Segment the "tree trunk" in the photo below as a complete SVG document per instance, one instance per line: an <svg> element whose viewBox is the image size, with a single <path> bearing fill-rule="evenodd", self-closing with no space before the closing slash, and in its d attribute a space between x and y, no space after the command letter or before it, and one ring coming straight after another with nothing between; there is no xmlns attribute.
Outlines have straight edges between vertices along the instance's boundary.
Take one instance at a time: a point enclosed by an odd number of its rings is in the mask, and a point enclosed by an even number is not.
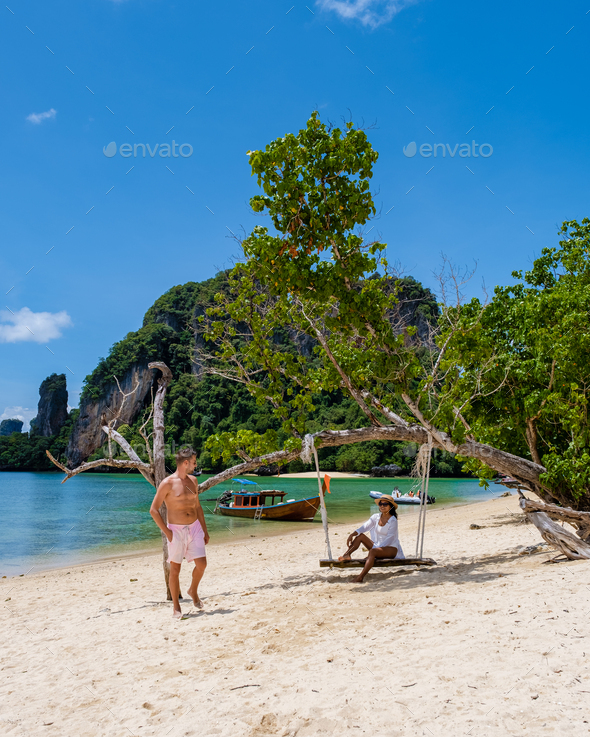
<svg viewBox="0 0 590 737"><path fill-rule="evenodd" d="M459 455L478 459L496 471L514 477L525 488L550 501L556 499L549 490L540 483L540 474L546 470L542 465L470 439L459 445L454 444L446 433L438 432L438 436L442 438L442 442L433 437L433 447L448 450ZM313 435L316 447L334 447L372 440L394 440L414 443L421 445L428 443L429 435L426 429L421 425L400 425L396 424L382 427L370 427L337 431L326 430ZM301 451L278 451L244 462L222 472L200 484L200 491L204 491L220 483L264 465L275 463L286 463L299 457Z"/></svg>
<svg viewBox="0 0 590 737"><path fill-rule="evenodd" d="M134 461L138 464L137 467L140 472L144 477L152 486L156 486L153 473L151 468L148 464L144 464L125 438L113 428L106 425L102 427L102 428L106 435L115 440L122 449L128 456L130 460Z"/></svg>
<svg viewBox="0 0 590 737"><path fill-rule="evenodd" d="M477 458L496 470L510 475L520 481L523 487L536 492L536 488L539 484L539 476L546 468L530 461L486 445L470 440L459 446L453 446L455 453ZM394 425L381 427L371 427L338 431L326 430L313 435L316 447L337 447L342 445L373 440L397 440L422 445L428 442L428 433L421 425ZM252 459L225 470L201 483L199 487L200 493L218 484L262 466L277 463L284 464L299 457L301 450L278 451ZM433 439L433 447L444 448Z"/></svg>
<svg viewBox="0 0 590 737"><path fill-rule="evenodd" d="M162 376L158 381L158 387L154 401L153 416L153 458L155 485L157 489L166 476L164 431L165 427L163 405L168 385L172 379L172 375L168 367L162 362L152 362L147 365L153 369L158 369L162 372ZM163 567L168 601L172 600L169 584L170 566L168 562L168 540L162 531ZM167 523L167 507L163 503L159 510L163 522Z"/></svg>
<svg viewBox="0 0 590 737"><path fill-rule="evenodd" d="M525 513L527 517L535 526L539 531L544 540L550 545L555 548L569 560L590 559L590 545L552 520L547 513L540 511L526 511L530 501L521 494L519 504Z"/></svg>
<svg viewBox="0 0 590 737"><path fill-rule="evenodd" d="M526 434L527 444L532 458L535 463L541 464L541 459L537 448L538 442L538 435L534 419L528 418L526 420Z"/></svg>
<svg viewBox="0 0 590 737"><path fill-rule="evenodd" d="M552 519L568 523L576 528L576 534L585 542L590 543L590 512L587 512L574 510L570 507L561 507L554 504L548 504L529 499L521 495L521 506L525 513L540 512L544 512Z"/></svg>
<svg viewBox="0 0 590 737"><path fill-rule="evenodd" d="M157 489L166 476L164 433L165 428L163 407L168 385L172 379L172 375L166 364L162 362L151 362L148 366L152 369L159 369L162 374L158 381L158 386L153 406L153 447L151 464L143 463L137 454L123 436L118 433L111 424L104 425L103 429L109 438L115 440L128 456L129 460L106 458L84 463L74 469L69 469L54 458L47 449L46 453L50 460L66 474L62 482L84 471L103 465L121 468L135 468L139 470L149 483ZM168 561L168 544L166 536L161 532L163 551L163 566L168 600L172 600L169 584L170 567ZM159 511L165 525L167 522L167 510L164 503Z"/></svg>

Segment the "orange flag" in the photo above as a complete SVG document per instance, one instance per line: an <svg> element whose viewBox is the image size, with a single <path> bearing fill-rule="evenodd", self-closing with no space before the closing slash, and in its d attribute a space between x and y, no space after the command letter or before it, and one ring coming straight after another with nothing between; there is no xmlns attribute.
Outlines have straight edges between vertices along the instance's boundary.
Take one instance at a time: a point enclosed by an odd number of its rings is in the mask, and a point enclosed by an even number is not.
<svg viewBox="0 0 590 737"><path fill-rule="evenodd" d="M330 482L331 478L329 475L325 474L322 483L322 491L325 493L331 493L330 488Z"/></svg>

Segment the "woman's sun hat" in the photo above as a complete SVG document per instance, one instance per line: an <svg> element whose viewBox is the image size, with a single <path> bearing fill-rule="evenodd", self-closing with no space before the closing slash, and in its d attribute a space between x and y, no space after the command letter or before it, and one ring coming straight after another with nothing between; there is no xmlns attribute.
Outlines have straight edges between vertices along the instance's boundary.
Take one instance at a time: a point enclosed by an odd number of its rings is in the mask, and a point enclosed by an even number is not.
<svg viewBox="0 0 590 737"><path fill-rule="evenodd" d="M398 505L392 496L387 494L382 494L382 496L376 499L376 504L379 504L379 502L384 500L388 502L392 505L393 509L397 509Z"/></svg>

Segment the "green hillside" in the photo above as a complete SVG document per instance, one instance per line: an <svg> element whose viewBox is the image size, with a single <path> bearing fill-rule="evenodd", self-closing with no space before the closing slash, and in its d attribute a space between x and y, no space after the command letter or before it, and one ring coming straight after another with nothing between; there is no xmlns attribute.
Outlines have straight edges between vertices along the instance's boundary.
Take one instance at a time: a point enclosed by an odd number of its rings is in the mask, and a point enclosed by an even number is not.
<svg viewBox="0 0 590 737"><path fill-rule="evenodd" d="M223 271L211 279L175 286L159 298L146 312L142 327L115 343L106 358L101 358L96 368L85 380L81 403L100 399L115 376L121 378L135 366L153 360L162 360L171 368L174 379L168 391L165 404L167 464L172 469L175 449L185 443L192 445L197 453L199 467L207 471L221 471L222 464L213 462L203 445L211 434L246 429L261 433L272 428L280 435L280 423L267 406L258 405L242 385L202 372L197 351L205 345L194 330L197 320L213 302L215 294L226 289L226 275ZM364 444L319 450L319 456L322 470L369 472L373 466L395 463L407 472L411 469L416 449L393 442L370 442ZM26 434L0 439L0 468L50 468L44 454L45 446L63 457L74 417L66 423L58 438L28 438ZM317 395L314 403L316 408L308 423L308 431L362 427L367 421L354 401L337 393ZM434 296L410 276L402 281L404 305L410 320L420 330L438 318L438 307ZM436 451L433 460L433 475L459 475L461 465L447 453ZM139 432L143 416L141 412L132 423L117 428L144 458L145 446ZM287 469L292 472L305 470L301 461L293 461ZM104 447L97 450L90 458L101 458L105 452Z"/></svg>
<svg viewBox="0 0 590 737"><path fill-rule="evenodd" d="M169 448L168 461L172 469L174 448L186 443L192 445L197 453L199 467L207 471L220 471L224 466L213 462L203 444L211 434L246 429L261 433L271 429L280 433L280 423L266 407L258 405L243 386L216 376L200 375L195 362L195 320L212 303L216 293L225 289L225 272L201 283L192 282L172 288L156 301L146 313L142 328L114 345L108 357L101 360L94 372L87 378L83 395L97 396L113 374L120 376L136 362L143 359L164 360L171 368L174 378L166 399L166 441ZM416 450L400 443L376 441L358 445L320 450L319 456L322 470L369 472L373 466L395 463L409 473ZM354 401L339 393L317 395L315 402L316 409L308 424L310 433L323 428L339 429L364 426L366 419ZM407 302L417 325L437 319L438 307L434 296L419 283L410 277L403 280L403 297ZM459 475L461 465L449 454L438 450L434 455L433 474L438 475ZM138 431L142 421L139 416L131 426L123 426L119 429L138 451L144 446ZM304 468L300 461L293 461L288 470L293 473ZM100 457L101 450L92 457Z"/></svg>

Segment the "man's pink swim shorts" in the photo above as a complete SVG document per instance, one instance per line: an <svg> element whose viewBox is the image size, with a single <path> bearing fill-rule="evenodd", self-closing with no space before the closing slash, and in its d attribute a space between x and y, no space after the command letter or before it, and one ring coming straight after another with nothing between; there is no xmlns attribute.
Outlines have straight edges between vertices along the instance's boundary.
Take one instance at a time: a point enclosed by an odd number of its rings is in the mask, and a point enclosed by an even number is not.
<svg viewBox="0 0 590 737"><path fill-rule="evenodd" d="M197 558L206 557L204 537L204 532L198 519L190 525L167 524L168 528L173 532L173 540L168 542L168 562L174 562L181 565L183 558L189 562Z"/></svg>

